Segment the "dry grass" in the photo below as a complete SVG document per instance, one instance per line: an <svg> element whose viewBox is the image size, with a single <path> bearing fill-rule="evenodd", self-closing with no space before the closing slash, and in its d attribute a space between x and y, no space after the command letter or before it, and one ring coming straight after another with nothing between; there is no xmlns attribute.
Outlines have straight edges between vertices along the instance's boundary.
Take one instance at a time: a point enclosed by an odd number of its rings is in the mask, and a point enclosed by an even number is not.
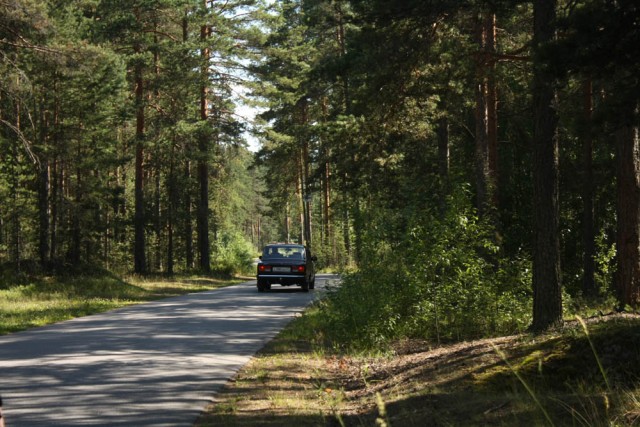
<svg viewBox="0 0 640 427"><path fill-rule="evenodd" d="M63 276L57 277L43 276L21 277L17 280L11 277L0 280L0 335L12 333L61 321L106 311L133 304L222 287L241 282L243 279L224 279L202 276L176 276L172 277L158 276L143 277L135 276L123 278L110 274L96 274L85 276Z"/></svg>
<svg viewBox="0 0 640 427"><path fill-rule="evenodd" d="M597 324L590 325L590 334L604 364L615 392L607 391L592 352L580 329L571 325L564 330L537 337L523 335L481 340L437 347L425 342L409 341L397 344L389 357L363 357L333 354L326 348L310 348L309 344L296 340L291 328L274 340L231 380L199 420L196 426L370 426L374 425L401 426L525 426L550 425L563 426L638 425L640 409L637 381L640 376L640 321L637 316L612 316ZM514 373L514 369L525 380L543 407L538 406ZM552 420L547 422L545 411Z"/></svg>

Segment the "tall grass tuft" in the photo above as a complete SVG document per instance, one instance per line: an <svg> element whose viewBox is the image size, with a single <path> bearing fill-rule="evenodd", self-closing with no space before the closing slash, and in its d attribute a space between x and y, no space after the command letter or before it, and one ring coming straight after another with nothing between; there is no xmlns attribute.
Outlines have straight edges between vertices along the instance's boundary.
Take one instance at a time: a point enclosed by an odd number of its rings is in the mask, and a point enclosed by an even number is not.
<svg viewBox="0 0 640 427"><path fill-rule="evenodd" d="M576 316L576 318L580 324L583 330L588 341L596 361L600 372L606 385L607 391L610 392L612 391L606 372L599 357L593 342L590 336L589 331L585 322L580 316Z"/></svg>
<svg viewBox="0 0 640 427"><path fill-rule="evenodd" d="M511 372L515 375L518 380L524 387L527 392L534 402L536 406L541 412L551 427L556 425L551 418L548 412L544 406L538 398L536 394L532 388L522 376L519 372L509 361L505 354L496 346L492 344L493 349L497 353L507 366Z"/></svg>

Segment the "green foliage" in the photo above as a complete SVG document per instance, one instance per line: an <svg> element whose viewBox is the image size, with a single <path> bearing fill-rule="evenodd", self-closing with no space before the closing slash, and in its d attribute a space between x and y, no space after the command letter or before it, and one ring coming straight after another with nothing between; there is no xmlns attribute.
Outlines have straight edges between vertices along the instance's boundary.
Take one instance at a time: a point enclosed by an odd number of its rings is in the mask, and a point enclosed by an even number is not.
<svg viewBox="0 0 640 427"><path fill-rule="evenodd" d="M210 189L210 203L216 234L241 232L253 239L253 218L257 209L249 169L251 157L240 138L244 127L233 115L234 89L245 79L240 69L253 54L245 41L260 38L255 20L260 8L260 1L242 0L219 3L194 0L118 0L46 1L19 0L0 4L0 149L0 196L7 206L0 210L0 262L38 259L42 269L87 263L125 271L132 266L133 223L152 247L146 248L150 271L175 271L193 269L197 188L197 164L203 162L209 165ZM216 36L206 40L212 63L203 66L201 29L206 25L214 27ZM200 118L200 95L205 86L209 94L209 118ZM140 183L138 196L134 198L135 182Z"/></svg>
<svg viewBox="0 0 640 427"><path fill-rule="evenodd" d="M600 233L596 240L596 253L597 255L595 259L596 267L595 281L598 289L605 293L613 290L613 277L615 273L615 263L614 263L616 252L615 245L609 242L605 233Z"/></svg>
<svg viewBox="0 0 640 427"><path fill-rule="evenodd" d="M331 291L324 307L327 323L325 333L337 344L372 350L381 343L405 337L441 341L468 339L524 331L530 320L530 298L531 275L528 261L502 257L494 240L494 232L490 226L478 220L469 203L469 194L459 190L449 200L449 206L443 216L437 211L424 211L410 221L407 232L398 243L376 238L367 243L364 258L357 272L345 275L342 286ZM384 218L380 218L372 228L382 229Z"/></svg>
<svg viewBox="0 0 640 427"><path fill-rule="evenodd" d="M254 272L253 262L255 257L255 251L253 245L249 242L238 232L225 232L215 243L215 249L213 255L213 271L229 275L236 273L250 274Z"/></svg>
<svg viewBox="0 0 640 427"><path fill-rule="evenodd" d="M17 0L0 4L0 164L0 261L40 260L41 266L90 263L123 270L130 268L134 223L149 244L146 250L152 272L193 269L197 213L211 228L215 269L250 271L247 253L271 240L311 242L321 268L360 266L359 272L345 278L352 293L364 295L368 305L350 321L368 330L368 342L412 334L443 340L522 329L531 295L528 289L533 221L531 79L532 4L513 1L499 2L320 0L202 2L198 0L112 0L52 1ZM615 215L615 150L609 139L620 118L632 120L638 98L637 6L630 1L583 0L559 11L559 38L533 59L547 63L560 80L558 95L563 261L566 295L576 300L583 282L583 177L593 175L594 235L598 236L596 283L605 292L613 281ZM496 211L480 219L470 206L473 195L459 192L450 197L452 187L474 186L475 86L480 62L488 62L498 90ZM258 166L252 168L252 156L243 146L242 133L247 127L233 115L238 89L247 72L253 73L254 102L265 107ZM495 57L479 48L473 29L478 17L496 12L498 29ZM585 77L593 81L594 123L585 123L582 88ZM581 144L587 130L591 133L593 165L585 164ZM197 210L203 181L208 183L209 211ZM208 117L199 116L202 90L207 89ZM204 41L201 30L210 28L215 35ZM141 198L135 198L134 182L139 182ZM210 58L203 63L205 42ZM205 163L210 174L198 174Z"/></svg>

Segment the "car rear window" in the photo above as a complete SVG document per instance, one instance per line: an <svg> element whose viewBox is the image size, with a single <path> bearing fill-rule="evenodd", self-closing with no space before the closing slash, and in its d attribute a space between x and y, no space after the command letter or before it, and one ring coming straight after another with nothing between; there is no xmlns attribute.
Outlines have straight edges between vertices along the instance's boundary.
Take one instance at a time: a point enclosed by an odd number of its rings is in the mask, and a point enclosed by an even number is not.
<svg viewBox="0 0 640 427"><path fill-rule="evenodd" d="M304 253L305 255L304 247L292 246L268 246L264 248L262 255L263 259L276 259L280 258L293 259L304 259Z"/></svg>

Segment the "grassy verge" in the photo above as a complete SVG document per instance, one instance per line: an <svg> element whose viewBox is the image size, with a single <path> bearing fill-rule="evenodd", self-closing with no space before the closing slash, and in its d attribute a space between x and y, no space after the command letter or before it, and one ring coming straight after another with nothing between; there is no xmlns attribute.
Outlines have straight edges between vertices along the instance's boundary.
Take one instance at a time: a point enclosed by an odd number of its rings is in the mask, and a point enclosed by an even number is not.
<svg viewBox="0 0 640 427"><path fill-rule="evenodd" d="M318 312L316 308L312 308L303 316L299 316L292 322L274 339L270 342L231 380L197 422L196 426L277 426L281 425L294 426L317 426L332 425L336 421L342 402L344 393L327 363L327 357L313 335L315 316Z"/></svg>
<svg viewBox="0 0 640 427"><path fill-rule="evenodd" d="M587 335L577 322L569 322L564 331L536 337L521 335L436 346L417 341L397 342L387 355L374 357L336 353L313 335L316 312L313 310L296 320L261 352L228 384L198 421L197 426L297 426L301 425L330 426L392 426L545 426L611 426L640 425L640 319L636 316L612 316L590 319Z"/></svg>
<svg viewBox="0 0 640 427"><path fill-rule="evenodd" d="M6 279L0 282L0 335L11 333L78 317L106 311L125 306L158 299L217 288L240 282L243 279L218 279L210 277L193 276L157 277L133 277L121 278L114 275L100 275L48 277L34 277L15 279Z"/></svg>

